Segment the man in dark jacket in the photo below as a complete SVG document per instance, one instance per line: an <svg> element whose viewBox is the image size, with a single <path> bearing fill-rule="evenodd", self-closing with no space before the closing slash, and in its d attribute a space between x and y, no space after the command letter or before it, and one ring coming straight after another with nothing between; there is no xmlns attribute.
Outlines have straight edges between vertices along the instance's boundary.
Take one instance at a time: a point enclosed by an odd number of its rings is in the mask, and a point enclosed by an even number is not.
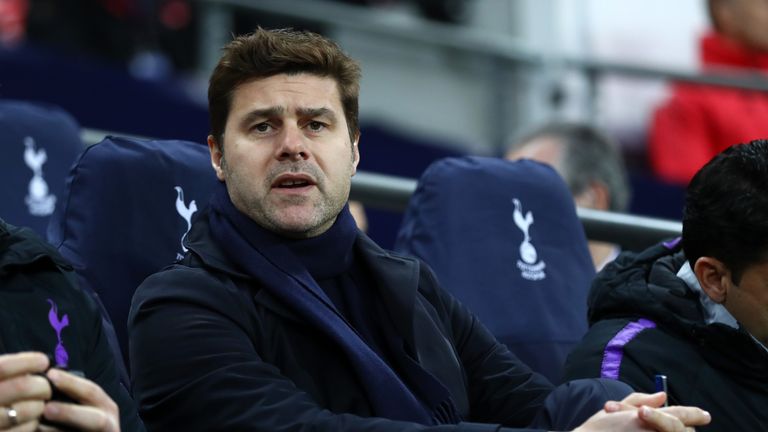
<svg viewBox="0 0 768 432"><path fill-rule="evenodd" d="M620 405L589 407L581 403L599 398L604 388L617 389L609 382L574 383L553 392L551 384L519 361L463 307L438 286L431 272L419 262L383 251L357 229L346 204L359 157L357 120L360 67L331 41L313 33L257 30L254 34L238 37L228 45L210 80L209 101L212 131L208 141L213 168L222 183L193 225L187 241L189 250L182 262L147 279L136 291L129 319L131 365L140 411L151 430L348 431L498 431L501 425L511 426L576 424L596 411L583 430L638 430L642 426L662 430L692 424L707 422L706 414L694 408L638 409L641 404L660 406L664 395L632 395Z"/></svg>
<svg viewBox="0 0 768 432"><path fill-rule="evenodd" d="M602 377L622 380L638 391L654 391L656 375L666 375L670 402L700 406L712 414L712 424L702 430L735 431L764 431L768 429L768 318L768 196L765 192L768 185L768 141L761 140L731 147L714 158L695 175L687 190L682 239L657 245L641 253L625 253L598 275L589 297L590 330L581 343L571 354L566 365L566 378Z"/></svg>
<svg viewBox="0 0 768 432"><path fill-rule="evenodd" d="M120 431L139 431L143 429L134 404L127 392L119 383L115 361L102 328L101 314L94 300L76 285L72 269L52 247L37 237L31 230L17 228L0 221L0 430L35 430L39 424L57 424L70 430Z"/></svg>

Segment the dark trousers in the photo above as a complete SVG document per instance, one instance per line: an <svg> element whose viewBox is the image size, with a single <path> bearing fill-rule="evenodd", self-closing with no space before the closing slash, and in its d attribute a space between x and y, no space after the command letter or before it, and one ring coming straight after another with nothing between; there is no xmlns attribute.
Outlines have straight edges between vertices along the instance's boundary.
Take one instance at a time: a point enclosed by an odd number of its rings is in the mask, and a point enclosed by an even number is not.
<svg viewBox="0 0 768 432"><path fill-rule="evenodd" d="M633 392L632 388L620 381L600 378L596 379L585 379L570 381L560 385L545 399L543 407L530 427L549 430L571 430L580 425L597 412L603 409L605 402L611 400L620 401Z"/></svg>

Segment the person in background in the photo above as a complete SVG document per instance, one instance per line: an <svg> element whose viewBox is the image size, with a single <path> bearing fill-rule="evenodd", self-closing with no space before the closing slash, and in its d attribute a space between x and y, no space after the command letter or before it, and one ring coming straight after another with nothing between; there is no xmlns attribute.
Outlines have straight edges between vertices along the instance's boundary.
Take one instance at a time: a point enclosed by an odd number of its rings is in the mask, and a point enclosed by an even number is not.
<svg viewBox="0 0 768 432"><path fill-rule="evenodd" d="M768 117L768 93L733 88L687 83L674 83L671 96L654 112L650 126L648 155L652 170L661 180L680 185L686 185L697 170L721 151L736 142L744 142L768 136L768 122L763 121ZM713 31L703 36L700 42L700 58L704 71L725 73L737 70L742 73L768 73L768 3L763 0L707 0L707 6Z"/></svg>
<svg viewBox="0 0 768 432"><path fill-rule="evenodd" d="M589 332L566 360L566 379L593 377L618 379L629 384L637 391L655 391L655 375L666 375L670 403L694 404L710 411L713 421L707 431L768 431L768 330L768 196L765 192L768 184L768 140L757 140L728 148L700 169L688 186L684 213L682 239L659 244L639 253L624 252L596 277L589 298Z"/></svg>
<svg viewBox="0 0 768 432"><path fill-rule="evenodd" d="M512 142L505 154L505 159L514 160L523 158L536 160L551 165L565 181L571 191L577 206L581 207L614 212L623 212L627 210L630 194L625 166L617 143L609 138L606 134L587 124L559 122L547 124L525 134ZM596 270L600 270L618 255L619 247L614 244L597 241L589 241L589 248Z"/></svg>
<svg viewBox="0 0 768 432"><path fill-rule="evenodd" d="M72 269L52 247L39 238L29 229L15 227L0 220L0 340L0 429L17 431L50 430L53 425L70 430L114 432L144 431L143 426L137 414L135 405L124 387L119 384L115 360L107 342L102 325L100 310L91 297L77 286Z"/></svg>
<svg viewBox="0 0 768 432"><path fill-rule="evenodd" d="M532 371L492 337L473 315L439 286L430 270L419 261L385 252L357 228L347 205L351 182L360 158L358 118L359 66L332 41L314 33L257 29L254 33L235 38L225 48L208 84L211 131L208 141L212 165L220 183L207 208L201 211L188 236L188 252L182 261L146 279L135 293L129 318L130 354L135 393L149 430L362 431L510 431L516 428L602 431L677 430L709 422L708 415L695 407L660 408L665 394L629 394L627 386L610 380L570 382L554 390L546 379ZM624 400L605 405L606 397Z"/></svg>

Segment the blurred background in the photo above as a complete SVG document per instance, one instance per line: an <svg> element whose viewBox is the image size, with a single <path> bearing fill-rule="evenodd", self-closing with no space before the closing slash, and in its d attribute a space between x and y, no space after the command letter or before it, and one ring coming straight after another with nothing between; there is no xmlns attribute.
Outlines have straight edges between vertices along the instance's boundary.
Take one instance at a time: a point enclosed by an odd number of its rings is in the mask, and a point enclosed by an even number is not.
<svg viewBox="0 0 768 432"><path fill-rule="evenodd" d="M671 78L698 74L698 42L709 26L705 0L238 0L0 0L0 98L50 102L68 110L84 128L159 138L178 138L204 143L208 130L206 99L207 79L222 46L235 34L249 32L257 26L307 29L330 36L363 65L361 101L361 170L417 178L428 164L439 157L460 154L500 156L512 138L536 125L555 120L582 121L596 125L616 138L627 163L633 192L630 213L680 220L683 185L670 183L655 176L649 166L647 147L649 124L654 108L668 95ZM388 247L400 214L369 210L370 230L374 238Z"/></svg>

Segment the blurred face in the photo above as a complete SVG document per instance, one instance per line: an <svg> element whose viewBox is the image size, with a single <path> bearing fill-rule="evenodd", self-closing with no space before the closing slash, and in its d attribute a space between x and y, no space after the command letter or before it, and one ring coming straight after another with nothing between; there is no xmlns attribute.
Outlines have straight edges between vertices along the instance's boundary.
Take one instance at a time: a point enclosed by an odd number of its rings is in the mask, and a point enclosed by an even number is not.
<svg viewBox="0 0 768 432"><path fill-rule="evenodd" d="M768 51L768 0L724 0L719 2L721 8L719 14L723 32L727 35L739 40L743 43L753 48L763 51Z"/></svg>
<svg viewBox="0 0 768 432"><path fill-rule="evenodd" d="M768 346L768 261L747 267L743 273L739 285L729 287L724 304L726 308L744 327L747 331L764 344Z"/></svg>
<svg viewBox="0 0 768 432"><path fill-rule="evenodd" d="M316 236L326 231L332 224L348 198L351 183L359 158L357 143L350 140L336 82L332 79L308 74L287 75L282 74L244 83L236 88L221 143L216 143L214 136L208 139L212 163L219 179L225 182L232 202L241 211L263 227L286 236L299 238Z"/></svg>

